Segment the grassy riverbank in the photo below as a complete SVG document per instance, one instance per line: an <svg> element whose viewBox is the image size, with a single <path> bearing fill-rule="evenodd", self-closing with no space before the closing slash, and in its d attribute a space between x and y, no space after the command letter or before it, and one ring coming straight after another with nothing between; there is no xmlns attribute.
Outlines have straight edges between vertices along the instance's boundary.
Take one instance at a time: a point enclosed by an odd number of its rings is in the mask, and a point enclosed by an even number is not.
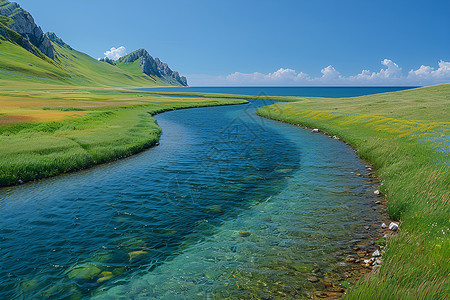
<svg viewBox="0 0 450 300"><path fill-rule="evenodd" d="M21 89L15 87L10 89L4 88L0 91L0 186L7 186L27 181L48 177L89 167L98 164L126 157L141 151L153 145L158 141L161 130L151 116L164 111L184 108L246 103L241 100L197 98L181 98L154 96L139 92L123 93L123 90L87 87L83 88L32 85Z"/></svg>
<svg viewBox="0 0 450 300"><path fill-rule="evenodd" d="M447 299L450 294L450 220L450 156L449 152L450 120L450 84L391 93L351 98L334 99L318 98L305 98L301 101L292 103L281 103L259 109L258 114L265 117L311 128L318 128L331 135L336 135L358 150L360 157L374 165L382 182L382 191L387 199L389 212L392 217L401 222L401 229L398 235L388 238L387 248L381 270L360 280L350 290L346 299Z"/></svg>

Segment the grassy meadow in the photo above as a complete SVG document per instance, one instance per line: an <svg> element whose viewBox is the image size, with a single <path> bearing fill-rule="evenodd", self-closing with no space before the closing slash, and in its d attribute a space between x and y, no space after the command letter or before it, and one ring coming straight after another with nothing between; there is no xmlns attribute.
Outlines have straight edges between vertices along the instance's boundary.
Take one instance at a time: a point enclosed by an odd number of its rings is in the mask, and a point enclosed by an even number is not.
<svg viewBox="0 0 450 300"><path fill-rule="evenodd" d="M335 135L357 149L359 156L374 166L382 183L381 190L387 200L389 213L393 219L400 221L401 229L398 235L390 236L387 240L387 246L381 269L361 279L350 289L346 299L448 299L450 292L450 172L450 84L384 94L338 99L316 98L304 98L299 102L282 103L260 108L257 113L261 116L310 128L317 128L330 135Z"/></svg>
<svg viewBox="0 0 450 300"><path fill-rule="evenodd" d="M19 87L1 88L0 93L0 186L6 186L78 170L135 154L157 143L161 130L151 116L159 112L183 108L243 103L243 100L196 98L181 98L154 96L139 92L125 93L121 89L67 87L31 85L20 85Z"/></svg>

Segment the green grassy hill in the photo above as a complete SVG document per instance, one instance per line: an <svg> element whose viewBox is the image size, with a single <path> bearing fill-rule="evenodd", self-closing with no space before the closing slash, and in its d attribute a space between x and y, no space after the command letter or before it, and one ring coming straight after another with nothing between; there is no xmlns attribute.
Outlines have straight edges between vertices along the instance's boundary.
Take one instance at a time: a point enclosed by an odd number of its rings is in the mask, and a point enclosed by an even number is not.
<svg viewBox="0 0 450 300"><path fill-rule="evenodd" d="M26 50L16 42L4 38L0 40L0 80L11 81L25 81L29 82L59 84L79 86L110 86L123 87L146 86L167 86L169 84L158 78L148 76L132 66L122 66L121 68L97 60L81 52L53 43L56 51L56 57L54 61L44 56L40 57L33 54Z"/></svg>
<svg viewBox="0 0 450 300"><path fill-rule="evenodd" d="M63 47L55 43L54 45L57 55L57 64L66 70L71 70L71 73L74 74L71 78L76 84L83 85L119 86L165 86L170 85L157 77L151 77L143 74L140 68L120 68L107 63L98 61L87 55L78 51L69 49L68 47Z"/></svg>

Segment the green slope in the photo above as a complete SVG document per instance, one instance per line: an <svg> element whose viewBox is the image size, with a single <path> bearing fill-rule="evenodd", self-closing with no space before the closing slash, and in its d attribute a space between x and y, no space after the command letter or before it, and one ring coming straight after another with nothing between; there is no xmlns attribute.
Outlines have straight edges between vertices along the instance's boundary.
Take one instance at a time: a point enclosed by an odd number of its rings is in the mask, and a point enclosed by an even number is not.
<svg viewBox="0 0 450 300"><path fill-rule="evenodd" d="M15 39L7 38L3 36L0 40L0 80L9 81L22 81L41 83L62 84L78 86L112 86L119 87L166 86L170 84L158 78L153 78L146 75L134 68L120 68L104 62L100 62L93 58L81 52L74 50L67 46L62 46L53 42L56 54L56 58L54 62L35 49L41 55L37 56L24 49L20 44L20 36L9 30L9 35L14 35ZM4 23L0 23L0 29L8 30Z"/></svg>
<svg viewBox="0 0 450 300"><path fill-rule="evenodd" d="M59 67L49 59L43 59L29 52L20 46L10 41L4 40L0 40L0 80L15 81L24 81L44 83L49 83L49 80L55 83L64 83L70 75L70 73Z"/></svg>
<svg viewBox="0 0 450 300"><path fill-rule="evenodd" d="M73 75L72 78L76 84L85 85L118 86L163 86L168 84L158 78L153 78L148 76L137 70L128 70L117 67L107 63L98 61L87 55L78 51L67 48L54 43L54 45L57 55L56 63L64 69L70 70Z"/></svg>

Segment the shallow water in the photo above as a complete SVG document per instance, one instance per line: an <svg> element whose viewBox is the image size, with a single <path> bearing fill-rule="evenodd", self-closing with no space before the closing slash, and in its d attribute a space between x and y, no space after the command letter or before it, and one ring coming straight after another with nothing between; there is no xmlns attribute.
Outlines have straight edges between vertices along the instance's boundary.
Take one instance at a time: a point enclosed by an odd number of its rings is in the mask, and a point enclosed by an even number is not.
<svg viewBox="0 0 450 300"><path fill-rule="evenodd" d="M73 174L0 190L0 254L2 258L0 270L0 299L86 297L97 296L103 299L129 298L143 299L162 298L166 299L248 297L267 298L276 295L307 296L309 291L315 288L306 278L315 268L323 275L341 265L343 260L342 251L354 240L368 237L363 227L381 219L381 212L373 205L375 184L370 180L367 168L350 147L340 142L298 127L256 117L256 107L271 104L266 101L254 101L247 105L179 110L158 115L156 119L163 130L161 145L127 159Z"/></svg>

